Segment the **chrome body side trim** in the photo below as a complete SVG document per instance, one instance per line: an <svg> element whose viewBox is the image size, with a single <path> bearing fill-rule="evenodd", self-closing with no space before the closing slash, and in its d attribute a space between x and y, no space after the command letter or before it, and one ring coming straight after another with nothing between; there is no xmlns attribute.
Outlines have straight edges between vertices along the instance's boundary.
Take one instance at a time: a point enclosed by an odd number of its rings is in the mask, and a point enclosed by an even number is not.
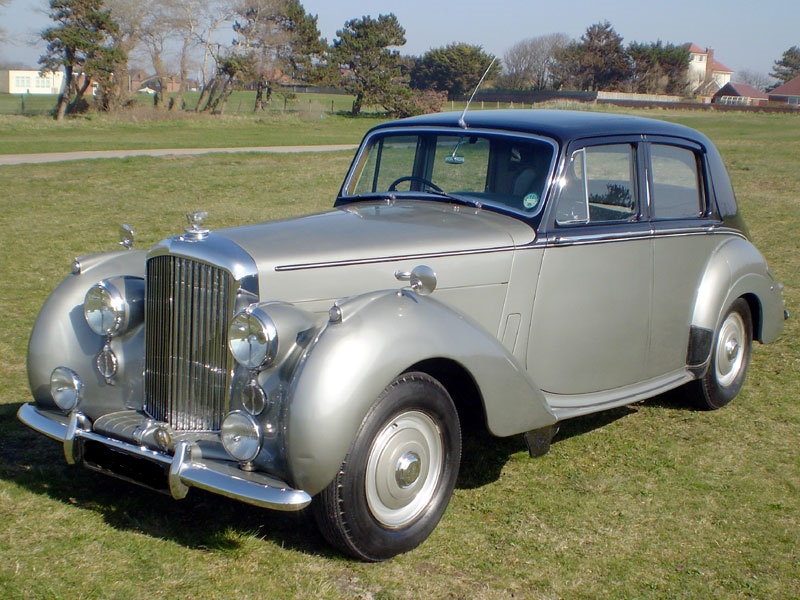
<svg viewBox="0 0 800 600"><path fill-rule="evenodd" d="M438 258L478 255L512 251L518 249L513 246L500 246L493 248L483 248L472 250L465 250L449 252L425 253L391 256L383 256L360 259L354 259L335 261L327 261L311 263L279 265L275 267L275 272L286 272L302 270L361 265L376 264L391 262L396 262L410 260L422 260Z"/></svg>
<svg viewBox="0 0 800 600"><path fill-rule="evenodd" d="M174 456L145 447L107 437L86 429L88 421L76 412L69 418L61 414L42 411L29 402L21 406L17 415L21 422L44 435L62 443L69 462L74 463L82 456L81 449L85 442L96 442L113 451L162 466L167 474L170 495L175 499L183 499L192 486L255 506L284 511L296 511L305 508L311 501L311 496L303 491L290 488L285 482L264 473L243 471L232 462L202 457L201 452L193 452L194 446L184 439L177 443ZM104 469L96 469L104 473L137 483L139 482Z"/></svg>

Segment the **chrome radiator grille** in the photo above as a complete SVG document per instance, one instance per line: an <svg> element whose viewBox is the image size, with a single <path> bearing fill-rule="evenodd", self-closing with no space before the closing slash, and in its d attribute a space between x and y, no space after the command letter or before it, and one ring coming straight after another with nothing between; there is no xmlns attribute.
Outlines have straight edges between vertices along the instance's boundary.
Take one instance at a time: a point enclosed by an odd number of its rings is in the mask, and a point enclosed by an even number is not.
<svg viewBox="0 0 800 600"><path fill-rule="evenodd" d="M147 266L145 324L146 347L145 378L146 410L154 419L168 423L177 430L202 431L218 431L228 408L228 393L231 365L227 347L228 325L233 305L234 279L227 271L192 260L175 256L158 256L149 260Z"/></svg>

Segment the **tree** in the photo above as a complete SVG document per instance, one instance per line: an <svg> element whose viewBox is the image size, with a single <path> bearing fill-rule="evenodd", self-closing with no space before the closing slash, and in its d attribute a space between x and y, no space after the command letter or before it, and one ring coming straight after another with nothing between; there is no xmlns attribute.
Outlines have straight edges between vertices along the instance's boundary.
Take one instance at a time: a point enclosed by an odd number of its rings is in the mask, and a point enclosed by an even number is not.
<svg viewBox="0 0 800 600"><path fill-rule="evenodd" d="M744 83L762 91L766 91L771 85L773 83L770 77L766 74L744 69L736 71L736 78L738 82Z"/></svg>
<svg viewBox="0 0 800 600"><path fill-rule="evenodd" d="M111 12L111 17L118 26L118 30L110 35L113 45L121 56L130 57L140 42L142 29L150 7L150 0L105 0L104 5ZM122 60L115 68L115 78L119 83L115 103L122 103L124 99L131 91L130 71L126 60Z"/></svg>
<svg viewBox="0 0 800 600"><path fill-rule="evenodd" d="M784 52L781 59L775 61L773 71L769 75L783 83L785 83L800 75L800 47L793 46Z"/></svg>
<svg viewBox="0 0 800 600"><path fill-rule="evenodd" d="M115 66L126 60L121 51L113 46L111 38L118 33L118 26L111 17L109 10L103 8L103 0L50 0L50 18L58 24L43 31L42 38L48 43L46 52L39 61L45 71L53 71L63 66L65 74L65 86L58 99L55 119L60 120L70 111L74 111L81 102L86 91L93 81L103 89L108 89L112 84Z"/></svg>
<svg viewBox="0 0 800 600"><path fill-rule="evenodd" d="M166 55L170 39L174 33L170 21L170 4L161 2L157 0L149 0L149 7L146 20L142 23L141 36L142 43L153 67L157 84L155 85L154 104L157 108L165 105L165 94L170 76L166 62Z"/></svg>
<svg viewBox="0 0 800 600"><path fill-rule="evenodd" d="M0 28L0 43L3 43L5 40L6 32L1 26ZM0 7L2 7L8 3L8 0L0 0Z"/></svg>
<svg viewBox="0 0 800 600"><path fill-rule="evenodd" d="M352 109L352 115L358 115L365 104L380 103L398 87L402 88L398 52L389 48L402 46L406 43L405 31L394 14L387 14L374 19L368 16L347 21L342 30L336 31L338 39L334 40L330 56L330 67L341 69L343 73L343 87L349 93L355 96Z"/></svg>
<svg viewBox="0 0 800 600"><path fill-rule="evenodd" d="M622 44L623 39L607 21L590 26L578 42L573 42L558 53L556 70L563 84L574 89L594 91L603 90L611 91L623 89L631 74L631 65Z"/></svg>
<svg viewBox="0 0 800 600"><path fill-rule="evenodd" d="M503 88L514 90L542 90L553 86L553 71L558 53L566 47L570 41L567 35L562 33L555 33L527 39L513 45L505 54L503 58L503 74L498 83Z"/></svg>
<svg viewBox="0 0 800 600"><path fill-rule="evenodd" d="M256 85L256 110L264 108L264 92L270 89L271 82L288 71L292 77L309 77L315 60L324 54L326 46L319 33L316 16L307 15L299 0L240 0L235 9L236 15L241 18L234 23L234 31L238 34L235 44L243 54L249 56L253 66Z"/></svg>
<svg viewBox="0 0 800 600"><path fill-rule="evenodd" d="M198 103L198 111L202 104L202 110L218 114L222 114L232 93L236 79L250 79L255 71L251 56L233 54L225 57L219 57L217 73L208 86L204 88Z"/></svg>
<svg viewBox="0 0 800 600"><path fill-rule="evenodd" d="M660 40L655 43L645 44L634 42L629 45L627 50L631 66L631 76L632 92L648 94L665 94L680 95L686 91L688 69L690 58L690 54L687 46L683 45L663 44Z"/></svg>
<svg viewBox="0 0 800 600"><path fill-rule="evenodd" d="M491 63L494 57L484 52L480 46L458 43L453 43L441 48L429 50L417 63L411 72L410 83L413 88L422 90L429 89L447 92L449 100L461 97L472 92ZM500 67L495 63L486 80L490 80L500 71Z"/></svg>

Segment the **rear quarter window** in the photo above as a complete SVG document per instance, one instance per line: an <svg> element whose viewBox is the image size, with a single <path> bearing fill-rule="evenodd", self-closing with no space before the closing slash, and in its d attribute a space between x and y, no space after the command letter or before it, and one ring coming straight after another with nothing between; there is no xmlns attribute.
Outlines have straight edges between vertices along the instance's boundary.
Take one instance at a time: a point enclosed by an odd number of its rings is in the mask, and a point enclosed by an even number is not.
<svg viewBox="0 0 800 600"><path fill-rule="evenodd" d="M704 197L699 158L694 151L681 147L662 144L651 144L650 151L652 185L651 192L651 211L654 219L672 219L699 218L703 213Z"/></svg>

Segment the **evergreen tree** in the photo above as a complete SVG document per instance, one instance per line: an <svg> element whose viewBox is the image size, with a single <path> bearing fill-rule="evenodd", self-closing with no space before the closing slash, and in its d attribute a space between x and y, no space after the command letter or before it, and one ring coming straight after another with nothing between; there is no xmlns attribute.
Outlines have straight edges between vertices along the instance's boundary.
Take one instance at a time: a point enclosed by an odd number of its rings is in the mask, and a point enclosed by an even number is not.
<svg viewBox="0 0 800 600"><path fill-rule="evenodd" d="M628 55L630 59L632 68L632 92L648 94L667 94L680 95L686 91L688 67L690 58L689 50L685 45L679 46L668 44L664 45L659 41L655 43L645 44L634 42L628 46Z"/></svg>
<svg viewBox="0 0 800 600"><path fill-rule="evenodd" d="M119 28L110 16L110 11L105 9L103 0L50 0L50 18L58 24L44 31L41 36L47 43L46 53L38 60L44 70L54 71L63 66L65 73L65 87L59 96L55 118L60 121L69 112L73 111L79 106L88 87L94 82L99 84L101 93L112 86L115 66L125 61L126 57L111 41L111 37L118 34Z"/></svg>
<svg viewBox="0 0 800 600"><path fill-rule="evenodd" d="M387 14L374 19L368 16L347 21L343 29L337 32L338 39L334 40L330 56L331 68L342 69L343 87L349 93L355 96L352 109L352 115L358 115L365 104L383 104L384 97L391 94L395 88L408 88L401 84L402 76L399 66L400 60L398 51L389 49L406 44L405 31L394 14Z"/></svg>
<svg viewBox="0 0 800 600"><path fill-rule="evenodd" d="M586 91L595 91L602 90L609 91L622 90L630 77L631 65L622 44L623 39L613 28L608 21L590 26L578 42L573 42L558 53L555 73L565 87Z"/></svg>
<svg viewBox="0 0 800 600"><path fill-rule="evenodd" d="M240 0L234 9L239 18L233 26L238 38L234 43L251 62L256 85L255 110L263 109L266 95L268 101L273 81L281 75L290 75L293 79L310 77L315 58L319 59L324 53L326 48L317 27L317 18L306 14L299 0Z"/></svg>
<svg viewBox="0 0 800 600"><path fill-rule="evenodd" d="M781 83L785 83L800 75L800 47L793 46L783 53L782 58L774 62L774 70L770 74L773 78L778 79Z"/></svg>
<svg viewBox="0 0 800 600"><path fill-rule="evenodd" d="M451 100L471 93L480 80L494 57L484 52L480 46L470 45L463 43L453 43L441 48L429 50L417 63L411 72L411 87L418 89L430 89L446 92ZM486 80L493 78L500 70L500 66L496 62Z"/></svg>

